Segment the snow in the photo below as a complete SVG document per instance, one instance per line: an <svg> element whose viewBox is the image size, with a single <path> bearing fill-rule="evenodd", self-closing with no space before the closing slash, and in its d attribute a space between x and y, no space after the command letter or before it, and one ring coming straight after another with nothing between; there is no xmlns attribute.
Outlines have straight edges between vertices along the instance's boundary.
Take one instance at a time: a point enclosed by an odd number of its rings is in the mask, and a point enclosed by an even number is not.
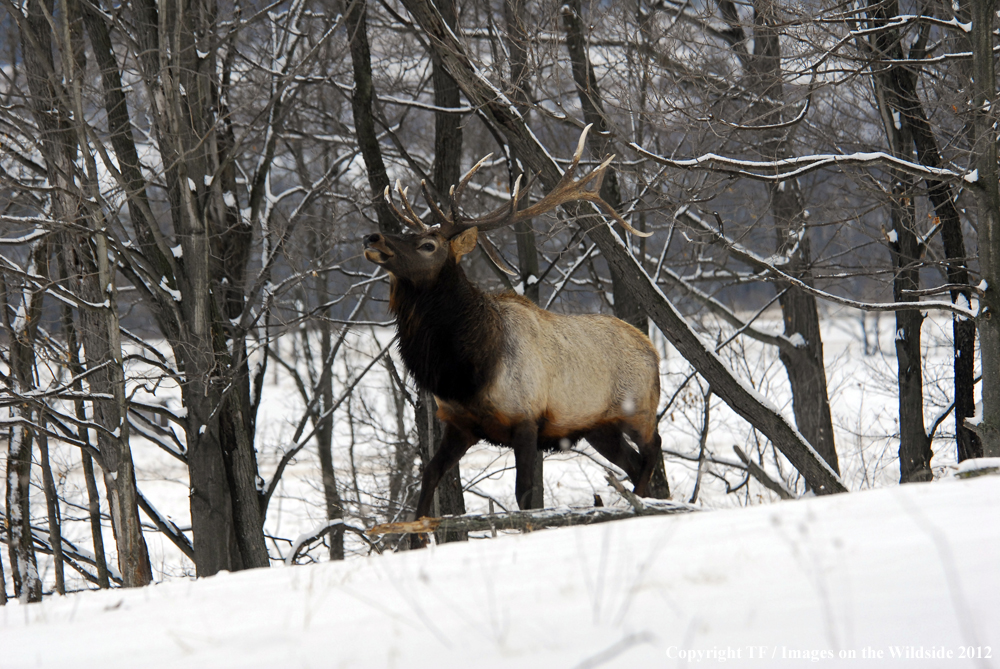
<svg viewBox="0 0 1000 669"><path fill-rule="evenodd" d="M898 239L897 233L896 230L890 230L887 234L887 238L890 243L896 243Z"/></svg>
<svg viewBox="0 0 1000 669"><path fill-rule="evenodd" d="M0 639L5 667L277 667L573 667L677 666L700 661L767 667L806 663L852 667L871 657L870 666L912 666L915 658L939 655L948 667L974 664L957 658L970 647L992 655L975 666L994 666L1000 643L1000 523L982 521L1000 516L1000 476L985 476L968 480L951 479L742 509L637 519L440 546L421 551L166 582L142 589L89 592L0 608Z"/></svg>
<svg viewBox="0 0 1000 669"><path fill-rule="evenodd" d="M978 181L978 169L974 169L969 173L964 176L963 175L963 179L969 183L974 183Z"/></svg>
<svg viewBox="0 0 1000 669"><path fill-rule="evenodd" d="M164 275L161 279L159 286L161 289L168 293L175 302L179 302L182 300L182 296L181 291L170 288L167 283L167 279Z"/></svg>
<svg viewBox="0 0 1000 669"><path fill-rule="evenodd" d="M968 459L958 464L955 474L959 476L966 475L976 475L991 472L995 472L1000 471L1000 458L995 457L989 458L976 458Z"/></svg>

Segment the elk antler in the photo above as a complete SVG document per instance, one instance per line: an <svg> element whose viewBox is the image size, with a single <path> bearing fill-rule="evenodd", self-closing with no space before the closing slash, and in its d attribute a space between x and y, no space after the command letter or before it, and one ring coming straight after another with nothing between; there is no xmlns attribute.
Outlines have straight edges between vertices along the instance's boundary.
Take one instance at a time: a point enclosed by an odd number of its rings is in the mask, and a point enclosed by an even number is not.
<svg viewBox="0 0 1000 669"><path fill-rule="evenodd" d="M422 190L441 234L447 238L451 238L465 230L475 227L481 232L507 226L551 211L560 205L575 201L588 201L598 206L634 235L648 238L652 233L638 231L620 216L611 205L600 197L600 189L607 170L615 156L609 156L597 167L579 179L575 177L585 145L585 141L592 124L588 124L583 130L571 163L554 189L536 203L522 210L517 209L520 200L530 189L531 181L522 193L520 189L521 175L516 179L510 200L500 207L480 217L470 218L462 216L459 203L466 187L474 175L493 154L488 154L473 166L450 191L449 214L443 211L429 192L426 182L421 182ZM396 189L407 213L401 212L392 201L388 186L385 190L385 196L396 215L407 226L422 232L431 227L416 215L406 196L407 190L402 188L397 180Z"/></svg>
<svg viewBox="0 0 1000 669"><path fill-rule="evenodd" d="M387 202L398 219L403 223L417 232L424 232L429 228L413 210L406 196L408 189L403 189L398 178L394 187L399 194L407 213L401 212L395 205L392 199L389 186L385 186L384 195Z"/></svg>

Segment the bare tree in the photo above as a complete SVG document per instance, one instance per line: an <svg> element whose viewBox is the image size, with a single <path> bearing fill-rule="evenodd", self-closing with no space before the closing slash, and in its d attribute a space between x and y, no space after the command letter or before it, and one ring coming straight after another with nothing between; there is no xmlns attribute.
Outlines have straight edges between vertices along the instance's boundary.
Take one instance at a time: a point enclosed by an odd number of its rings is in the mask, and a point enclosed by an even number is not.
<svg viewBox="0 0 1000 669"><path fill-rule="evenodd" d="M973 163L975 179L971 179L978 203L979 256L980 272L983 282L982 305L977 322L980 337L983 374L983 406L982 419L974 429L983 441L983 455L990 457L1000 456L1000 380L995 377L1000 364L1000 320L991 317L1000 307L997 296L1000 288L1000 189L997 184L997 146L995 134L992 129L995 123L997 90L994 60L995 3L991 0L970 0L972 26L971 39L972 53L971 104L973 127Z"/></svg>

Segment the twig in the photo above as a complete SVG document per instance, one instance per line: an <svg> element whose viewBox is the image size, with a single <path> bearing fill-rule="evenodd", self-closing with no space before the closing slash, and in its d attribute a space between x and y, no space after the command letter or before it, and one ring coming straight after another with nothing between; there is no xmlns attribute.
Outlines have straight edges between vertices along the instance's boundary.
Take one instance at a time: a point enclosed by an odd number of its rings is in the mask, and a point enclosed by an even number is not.
<svg viewBox="0 0 1000 669"><path fill-rule="evenodd" d="M606 470L606 479L613 488L635 509L636 513L641 514L645 511L645 504L633 493L624 488L624 487L611 470Z"/></svg>
<svg viewBox="0 0 1000 669"><path fill-rule="evenodd" d="M285 559L286 566L293 566L297 557L302 553L304 548L321 539L335 530L348 531L355 533L374 551L381 555L381 550L369 539L364 530L347 524L341 519L335 519L317 528L311 532L301 535L293 542L291 552Z"/></svg>
<svg viewBox="0 0 1000 669"><path fill-rule="evenodd" d="M785 486L771 478L761 467L751 460L748 457L738 446L734 445L733 448L739 458L746 464L748 472L766 488L776 493L781 499L786 500L796 499L795 497Z"/></svg>

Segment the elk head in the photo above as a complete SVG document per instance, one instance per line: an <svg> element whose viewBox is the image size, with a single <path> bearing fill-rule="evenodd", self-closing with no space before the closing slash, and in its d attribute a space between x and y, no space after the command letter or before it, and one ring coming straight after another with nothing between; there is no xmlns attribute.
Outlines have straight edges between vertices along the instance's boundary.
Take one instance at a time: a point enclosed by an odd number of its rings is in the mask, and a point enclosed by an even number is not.
<svg viewBox="0 0 1000 669"><path fill-rule="evenodd" d="M445 263L452 261L457 263L462 257L473 250L477 240L478 230L474 227L459 233L449 240L440 230L432 228L421 232L413 232L395 235L378 233L368 236L365 240L364 256L370 261L385 268L393 276L406 279L416 285L421 286L433 284Z"/></svg>
<svg viewBox="0 0 1000 669"><path fill-rule="evenodd" d="M520 201L530 189L530 183L522 192L520 175L516 180L510 200L499 208L480 217L471 218L462 214L460 202L465 189L473 176L492 155L487 155L468 171L450 191L450 203L446 211L440 207L430 193L425 181L421 184L433 221L426 222L416 214L407 197L407 192L397 180L396 187L403 209L397 208L387 186L384 195L395 215L410 231L402 234L373 234L365 239L365 258L381 266L398 278L404 278L416 284L432 283L446 262L452 259L456 262L473 250L478 240L489 257L502 270L515 276L517 272L510 268L493 245L483 233L538 216L568 202L582 200L594 203L633 234L644 237L652 234L634 230L599 194L601 184L614 155L607 157L599 166L580 178L576 176L590 124L582 132L572 162L551 192L536 203L519 210Z"/></svg>

